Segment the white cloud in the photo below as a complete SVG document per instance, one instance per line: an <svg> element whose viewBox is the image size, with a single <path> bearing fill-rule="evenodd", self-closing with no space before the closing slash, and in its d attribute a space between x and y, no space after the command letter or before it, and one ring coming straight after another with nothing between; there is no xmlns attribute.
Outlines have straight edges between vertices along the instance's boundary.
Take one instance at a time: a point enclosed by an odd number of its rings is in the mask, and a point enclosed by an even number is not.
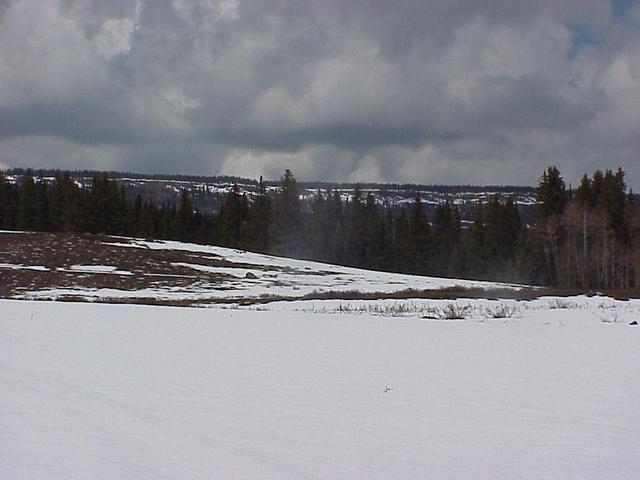
<svg viewBox="0 0 640 480"><path fill-rule="evenodd" d="M162 95L172 108L173 112L179 115L183 115L188 111L196 108L203 104L202 102L196 98L187 95L180 87L175 86L165 89L162 93Z"/></svg>
<svg viewBox="0 0 640 480"><path fill-rule="evenodd" d="M85 164L136 170L173 171L187 168L194 172L276 176L287 166L302 178L434 182L532 183L545 165L556 162L571 175L608 163L638 171L640 106L640 31L637 27L638 7L631 7L624 19L614 19L609 3L596 0L547 0L527 2L467 0L401 1L390 9L387 1L350 2L201 0L164 2L125 0L25 0L7 4L0 14L0 138L11 149L10 165L26 165L44 158L45 146L57 142L48 159L59 166L71 158L78 167L86 154ZM584 25L597 37L597 43L575 45L571 26Z"/></svg>
<svg viewBox="0 0 640 480"><path fill-rule="evenodd" d="M104 22L98 35L94 38L94 42L98 51L103 55L109 59L119 54L128 52L131 47L130 37L133 32L136 24L132 18L116 19L110 18Z"/></svg>
<svg viewBox="0 0 640 480"><path fill-rule="evenodd" d="M221 19L229 21L239 19L239 14L238 10L240 4L239 0L221 0L217 5L218 14Z"/></svg>

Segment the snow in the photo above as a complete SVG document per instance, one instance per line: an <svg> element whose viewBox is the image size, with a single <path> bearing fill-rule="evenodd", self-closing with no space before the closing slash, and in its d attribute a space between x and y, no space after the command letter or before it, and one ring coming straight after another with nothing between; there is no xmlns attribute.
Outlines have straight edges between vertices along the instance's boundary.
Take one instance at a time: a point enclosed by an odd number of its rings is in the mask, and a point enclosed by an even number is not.
<svg viewBox="0 0 640 480"><path fill-rule="evenodd" d="M57 268L58 271L68 271L78 273L93 273L100 274L98 273L107 274L125 275L129 276L134 274L132 272L123 270L119 270L117 266L109 265L71 265L68 270L63 268Z"/></svg>
<svg viewBox="0 0 640 480"><path fill-rule="evenodd" d="M224 262L224 266L214 266L192 262L175 262L171 265L190 269L196 272L209 273L217 277L185 286L155 286L134 290L76 287L48 288L20 293L18 298L31 299L55 299L66 296L82 296L90 299L139 298L153 297L165 300L234 300L263 299L267 297L280 297L299 298L325 292L391 293L409 290L426 290L461 287L489 290L500 288L516 290L522 286L482 281L475 281L380 272L338 266L310 261L278 257L228 248L168 241L148 241L137 239L131 239L125 242L107 242L110 247L135 248L154 250L176 250L201 255L203 259ZM125 271L115 270L116 266L83 265L71 267L80 272L129 274Z"/></svg>
<svg viewBox="0 0 640 480"><path fill-rule="evenodd" d="M271 298L302 298L332 292L385 293L405 292L409 290L430 290L450 288L462 288L486 290L504 289L519 290L521 285L431 277L373 271L339 266L311 261L272 256L228 248L170 241L150 241L120 237L124 241L104 242L108 246L126 249L171 250L183 252L183 257L194 261L172 262L172 266L193 270L194 276L166 273L141 274L146 276L195 278L189 285L151 284L145 288L135 287L124 289L87 287L78 285L68 285L64 287L53 285L35 290L24 289L12 297L29 300L48 299L61 299L65 297L81 297L91 300L102 300L152 298L173 301L213 302L217 300L246 302ZM126 275L141 275L121 268L116 265L84 264L56 268L59 272ZM21 265L20 268L42 269L47 267Z"/></svg>
<svg viewBox="0 0 640 480"><path fill-rule="evenodd" d="M607 323L629 323L640 318L640 299L622 301L605 297L595 296L553 297L549 296L530 300L516 300L502 299L498 300L480 299L403 299L351 300L347 301L338 299L318 300L277 301L266 304L240 305L234 307L247 310L333 314L363 314L386 317L418 317L424 319L442 319L446 307L453 306L459 311L464 313L464 319L479 322L495 320L511 321L533 316L544 319L548 322L557 316L555 312L567 312L571 315L580 315L582 319ZM560 313L559 322L564 317Z"/></svg>
<svg viewBox="0 0 640 480"><path fill-rule="evenodd" d="M491 479L640 479L640 329L627 323L638 315L638 303L577 296L572 299L545 298L529 303L516 318L452 321L421 320L419 309L400 318L368 313L305 313L270 304L271 311L258 311L0 300L0 478L15 479L209 478L346 479L484 478ZM480 309L484 301L467 301ZM290 302L300 310L306 302Z"/></svg>
<svg viewBox="0 0 640 480"><path fill-rule="evenodd" d="M22 298L60 298L73 294L92 300L152 298L158 300L201 299L226 301L197 308L0 300L0 478L22 479L201 478L412 479L416 478L559 479L640 479L640 409L640 327L628 325L640 317L640 300L621 301L599 296L543 297L530 301L475 299L304 300L303 296L326 291L392 292L460 287L490 290L522 288L513 285L386 273L270 256L226 248L162 241L121 239L111 247L183 251L174 274L123 271L118 265L80 264L61 267L65 272L191 278L195 281L127 290L108 288L55 287L34 291L20 288ZM0 264L0 269L49 270L40 265ZM260 302L273 297L290 301Z"/></svg>
<svg viewBox="0 0 640 480"><path fill-rule="evenodd" d="M18 264L4 263L0 263L0 269L23 270L46 271L50 270L48 267L40 265L30 265Z"/></svg>
<svg viewBox="0 0 640 480"><path fill-rule="evenodd" d="M97 265L73 265L68 268L58 267L54 270L62 272L83 273L106 274L112 274L130 276L134 274L130 271L120 270L115 266ZM1 262L0 265L0 269L20 270L47 271L52 271L49 267L41 265L32 265L16 264Z"/></svg>
<svg viewBox="0 0 640 480"><path fill-rule="evenodd" d="M71 271L81 272L88 273L111 273L117 270L117 266L103 265L73 265L69 267Z"/></svg>

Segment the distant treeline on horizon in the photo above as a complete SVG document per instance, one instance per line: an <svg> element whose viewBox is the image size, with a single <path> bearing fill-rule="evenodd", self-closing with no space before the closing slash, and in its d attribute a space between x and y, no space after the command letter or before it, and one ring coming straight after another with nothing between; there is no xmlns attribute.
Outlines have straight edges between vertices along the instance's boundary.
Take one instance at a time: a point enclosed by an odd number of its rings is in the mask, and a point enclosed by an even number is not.
<svg viewBox="0 0 640 480"><path fill-rule="evenodd" d="M374 188L382 190L399 191L433 191L445 193L450 192L456 193L462 189L466 192L481 192L489 190L493 192L524 193L531 193L535 192L535 187L524 185L482 185L460 184L422 184L387 182L348 182L326 181L298 181L298 185L302 188L323 190L336 188L353 189L357 187L364 190ZM98 174L106 174L113 179L144 179L161 181L196 182L211 184L219 183L258 186L259 180L242 177L225 175L208 176L204 175L163 174L150 174L119 171L71 170L19 168L5 169L5 175L24 175L29 169L34 177L54 177L59 171L65 171L75 178L92 178ZM268 186L276 186L280 184L280 180L270 180L265 179L264 183Z"/></svg>
<svg viewBox="0 0 640 480"><path fill-rule="evenodd" d="M274 191L262 178L256 183L257 193L251 199L237 186L238 177L172 176L184 180L223 178L234 184L217 213L203 213L194 208L188 189L182 189L179 203L159 203L140 197L129 198L115 181L116 175L136 175L86 171L92 185L81 188L73 178L84 172L13 170L0 173L0 228L52 232L72 232L166 239L217 245L363 268L426 275L514 282L591 290L595 289L628 290L640 287L640 210L624 183L624 171L595 171L590 177L585 174L575 190L568 191L557 167L548 167L538 180L534 222L524 223L512 197L493 195L486 204L476 204L468 229L462 227L458 207L445 200L429 216L426 212L419 191L432 186L413 186L417 191L412 205L394 209L377 203L365 185L354 185L353 197L345 202L334 186L321 189L307 202L300 201L299 184L290 170L286 170ZM7 182L6 174L21 175L18 182Z"/></svg>

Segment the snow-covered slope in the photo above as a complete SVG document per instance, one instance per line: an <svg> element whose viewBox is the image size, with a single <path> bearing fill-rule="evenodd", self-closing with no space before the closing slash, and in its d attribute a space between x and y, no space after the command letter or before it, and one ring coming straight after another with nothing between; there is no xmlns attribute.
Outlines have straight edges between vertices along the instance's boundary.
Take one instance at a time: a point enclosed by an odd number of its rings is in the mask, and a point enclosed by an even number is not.
<svg viewBox="0 0 640 480"><path fill-rule="evenodd" d="M292 299L347 292L388 294L413 290L472 289L482 291L508 290L517 291L521 286L495 283L378 272L260 254L220 247L168 241L147 241L136 239L112 237L111 241L78 239L89 252L78 259L75 242L60 242L50 248L57 254L44 258L26 258L18 251L13 257L16 263L6 261L0 264L0 271L35 270L43 273L34 279L33 275L22 282L35 286L20 285L8 297L24 299L83 299L115 302L146 299L167 302L228 303L236 301L240 303L263 302L280 298ZM54 241L45 234L30 234L39 236L31 241L35 245ZM7 234L18 242L29 237Z"/></svg>
<svg viewBox="0 0 640 480"><path fill-rule="evenodd" d="M0 300L0 479L203 479L207 478L268 479L630 479L640 478L640 329L627 323L638 313L637 303L599 305L546 302L505 320L427 321L414 314L403 318L374 317L368 313L336 315L280 311L252 311ZM622 313L601 316L611 310Z"/></svg>

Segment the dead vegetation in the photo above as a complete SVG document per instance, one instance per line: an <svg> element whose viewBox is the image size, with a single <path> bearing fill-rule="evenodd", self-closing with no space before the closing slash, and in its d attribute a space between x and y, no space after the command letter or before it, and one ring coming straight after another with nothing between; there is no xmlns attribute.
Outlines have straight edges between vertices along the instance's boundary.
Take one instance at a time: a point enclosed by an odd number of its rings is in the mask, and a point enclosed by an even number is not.
<svg viewBox="0 0 640 480"><path fill-rule="evenodd" d="M500 303L500 304L492 308L487 306L486 311L488 317L495 319L507 319L516 317L521 315L521 311L518 306L514 305L509 305L504 303Z"/></svg>
<svg viewBox="0 0 640 480"><path fill-rule="evenodd" d="M155 250L143 248L126 248L107 244L113 242L126 243L127 239L90 235L37 233L0 234L0 264L37 266L46 267L46 272L19 268L1 268L0 297L7 298L25 291L35 291L55 288L60 289L76 287L84 289L111 289L134 291L152 287L178 287L187 288L195 284L205 282L213 287L219 286L233 276L219 273L199 272L176 263L193 261L193 255L189 252L170 250ZM229 266L230 262L215 256L198 255L198 263L209 266ZM114 267L115 272L73 271L72 266L85 266L107 265Z"/></svg>
<svg viewBox="0 0 640 480"><path fill-rule="evenodd" d="M426 313L421 317L426 319L447 320L462 320L467 318L471 310L471 305L466 305L454 303L449 303L442 306L428 308Z"/></svg>
<svg viewBox="0 0 640 480"><path fill-rule="evenodd" d="M164 298L160 295L138 295L134 298L104 294L97 297L76 294L73 289L87 290L110 289L126 292L139 292L145 289L170 289L188 292L196 290L207 291L234 290L238 282L259 278L260 272L268 270L273 279L272 285L278 286L278 273L326 276L338 273L325 270L314 271L308 268L298 270L288 267L233 262L213 254L182 250L131 248L109 244L133 242L126 238L84 234L40 233L0 233L0 298L28 298L27 292L45 292L51 290L63 290L60 294L52 295L51 299L66 301L93 301L115 303L134 303L158 305L190 306L217 303L221 304L252 305L281 301L308 300L336 300L423 299L444 300L467 299L496 299L530 300L543 296L562 296L585 292L561 291L532 287L524 287L519 289L497 288L491 290L454 286L449 288L425 290L407 289L394 292L375 292L320 290L303 295L263 295L247 297L239 289L237 296L229 295L224 298L214 295L195 298ZM237 277L226 273L197 270L183 264L195 264L206 267L229 267L257 271ZM451 319L462 317L468 313L452 307L431 313L438 318ZM506 306L488 314L494 318L509 318L518 314ZM72 269L73 266L98 266L112 266L112 273ZM17 265L44 267L40 270L11 267ZM564 308L564 300L556 300L555 308Z"/></svg>

